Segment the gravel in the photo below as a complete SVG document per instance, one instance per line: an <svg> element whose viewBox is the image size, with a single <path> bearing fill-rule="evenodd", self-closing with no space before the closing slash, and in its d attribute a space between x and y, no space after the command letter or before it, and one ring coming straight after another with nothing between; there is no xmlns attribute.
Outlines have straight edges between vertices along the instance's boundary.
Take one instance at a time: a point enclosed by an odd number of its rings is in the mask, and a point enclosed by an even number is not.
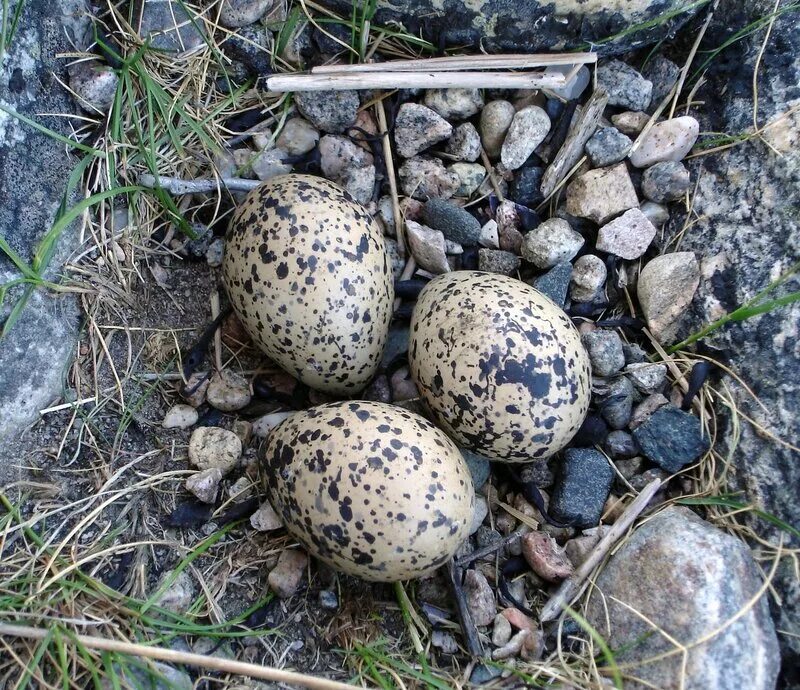
<svg viewBox="0 0 800 690"><path fill-rule="evenodd" d="M572 270L569 295L574 302L592 302L597 298L603 289L607 278L607 269L604 262L598 257L591 254L587 254L578 258L575 262Z"/></svg>
<svg viewBox="0 0 800 690"><path fill-rule="evenodd" d="M608 104L636 111L645 111L649 107L653 88L653 84L642 76L639 72L622 61L616 60L610 60L600 64L596 71L597 86L605 90L609 96Z"/></svg>
<svg viewBox="0 0 800 690"><path fill-rule="evenodd" d="M582 340L591 361L593 375L605 377L609 377L620 371L626 365L620 336L613 330L597 329L583 335Z"/></svg>
<svg viewBox="0 0 800 690"><path fill-rule="evenodd" d="M440 199L431 199L424 204L423 211L423 219L428 226L442 233L446 239L459 243L465 246L472 246L477 245L481 235L481 226L479 221L466 210L450 202Z"/></svg>
<svg viewBox="0 0 800 690"><path fill-rule="evenodd" d="M630 151L633 142L629 137L614 127L605 127L597 130L587 143L585 149L594 167L604 167L624 160Z"/></svg>
<svg viewBox="0 0 800 690"><path fill-rule="evenodd" d="M463 120L478 113L483 106L483 99L479 89L449 88L451 89L432 89L425 92L424 105L433 110L446 120Z"/></svg>
<svg viewBox="0 0 800 690"><path fill-rule="evenodd" d="M613 469L603 454L597 450L586 448L582 449L570 448L565 451L549 506L551 514L557 519L580 529L594 526L599 523L605 501L608 497L615 474Z"/></svg>
<svg viewBox="0 0 800 690"><path fill-rule="evenodd" d="M626 428L631 418L633 405L634 391L632 383L628 379L623 377L613 381L609 387L608 394L604 396L600 406L601 415L611 428L615 430Z"/></svg>
<svg viewBox="0 0 800 690"><path fill-rule="evenodd" d="M456 127L449 139L445 148L446 153L450 154L460 161L471 162L475 162L480 157L481 147L480 135L474 125L470 122L466 122Z"/></svg>
<svg viewBox="0 0 800 690"><path fill-rule="evenodd" d="M217 467L224 475L234 468L242 452L242 444L240 439L232 432L222 428L209 426L195 429L190 438L188 453L190 463L202 470Z"/></svg>
<svg viewBox="0 0 800 690"><path fill-rule="evenodd" d="M515 114L514 106L510 102L503 100L495 100L486 104L481 113L480 120L480 130L483 147L489 157L494 160L500 156L502 146Z"/></svg>
<svg viewBox="0 0 800 690"><path fill-rule="evenodd" d="M618 217L602 226L598 232L596 246L598 250L613 254L627 260L637 259L645 253L655 237L657 230L644 213L638 208L631 208Z"/></svg>
<svg viewBox="0 0 800 690"><path fill-rule="evenodd" d="M655 124L646 135L635 152L631 154L630 161L635 167L645 168L662 161L680 161L687 155L693 146L699 134L699 122L691 116L682 116L667 120Z"/></svg>
<svg viewBox="0 0 800 690"><path fill-rule="evenodd" d="M551 299L554 303L563 308L565 303L568 289L573 271L573 265L567 261L558 263L554 266L546 273L534 279L531 284L538 290Z"/></svg>
<svg viewBox="0 0 800 690"><path fill-rule="evenodd" d="M395 122L394 137L398 154L404 158L410 158L439 142L448 139L453 132L452 125L440 115L429 107L414 103L404 103L399 110Z"/></svg>
<svg viewBox="0 0 800 690"><path fill-rule="evenodd" d="M587 218L598 224L602 225L626 210L639 207L639 201L625 163L620 163L613 166L589 171L577 177L566 188L566 210L570 215Z"/></svg>
<svg viewBox="0 0 800 690"><path fill-rule="evenodd" d="M481 248L478 253L478 270L510 276L514 275L519 269L522 261L518 255L506 251Z"/></svg>
<svg viewBox="0 0 800 690"><path fill-rule="evenodd" d="M543 108L533 105L519 110L514 116L501 148L501 161L506 170L514 170L522 166L547 135L551 125L550 120Z"/></svg>
<svg viewBox="0 0 800 690"><path fill-rule="evenodd" d="M663 344L674 339L676 332L676 323L692 301L700 280L700 270L698 262L693 252L675 252L656 257L646 264L641 271L637 287L638 298L651 333Z"/></svg>
<svg viewBox="0 0 800 690"><path fill-rule="evenodd" d="M710 446L708 437L703 435L700 420L695 416L683 411L672 405L665 405L657 410L646 420L634 430L634 436L645 456L667 472L677 472L685 466L697 460Z"/></svg>
<svg viewBox="0 0 800 690"><path fill-rule="evenodd" d="M571 228L567 221L557 218L552 218L543 222L535 229L525 235L521 247L522 258L541 269L551 268L557 264L569 261L575 256L584 244L584 240L582 236Z"/></svg>
<svg viewBox="0 0 800 690"><path fill-rule="evenodd" d="M338 134L347 130L356 120L360 103L357 91L319 91L299 92L294 95L294 101L300 113L318 129L328 133Z"/></svg>
<svg viewBox="0 0 800 690"><path fill-rule="evenodd" d="M683 164L677 161L662 161L646 169L642 176L641 186L643 194L649 199L658 203L664 203L680 199L691 187L690 173Z"/></svg>

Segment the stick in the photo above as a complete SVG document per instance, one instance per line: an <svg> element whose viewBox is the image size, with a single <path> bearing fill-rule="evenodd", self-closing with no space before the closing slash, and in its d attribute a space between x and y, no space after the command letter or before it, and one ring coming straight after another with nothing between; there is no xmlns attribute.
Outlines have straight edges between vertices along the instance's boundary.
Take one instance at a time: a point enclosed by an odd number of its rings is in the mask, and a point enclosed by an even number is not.
<svg viewBox="0 0 800 690"><path fill-rule="evenodd" d="M392 204L392 209L395 226L395 233L402 256L408 255L405 239L402 214L399 205L396 176L385 110L382 98L375 105L379 128L382 134L382 145Z"/></svg>
<svg viewBox="0 0 800 690"><path fill-rule="evenodd" d="M70 643L77 642L91 649L116 652L180 664L195 666L277 682L288 683L317 690L353 690L353 686L344 683L295 672L238 661L140 644L108 639L89 635L74 635L73 637L63 636L63 642ZM45 639L51 634L50 630L6 623L0 623L0 636L40 640Z"/></svg>
<svg viewBox="0 0 800 690"><path fill-rule="evenodd" d="M487 171L490 183L498 199L501 203L505 200L504 196L495 176L494 167L487 154L483 146L481 145L480 153L482 162Z"/></svg>
<svg viewBox="0 0 800 690"><path fill-rule="evenodd" d="M630 526L643 511L653 496L661 486L661 480L655 479L644 488L620 517L611 527L608 533L600 541L586 560L570 577L563 581L557 590L545 604L540 615L540 621L545 622L555 619L562 613L564 606L569 604L580 594L586 581L600 561L609 553L616 543L627 531Z"/></svg>
<svg viewBox="0 0 800 690"><path fill-rule="evenodd" d="M67 409L81 406L92 402L97 403L97 397L88 397L83 399L65 403L40 410L38 414L42 415Z"/></svg>
<svg viewBox="0 0 800 690"><path fill-rule="evenodd" d="M153 174L144 173L139 176L138 183L151 188L158 186L171 194L176 195L211 192L222 188L226 188L231 191L250 191L260 185L263 181L238 178L201 179L185 180L180 178L159 176L157 180Z"/></svg>
<svg viewBox="0 0 800 690"><path fill-rule="evenodd" d="M352 90L416 88L495 88L534 89L563 87L566 82L563 74L488 72L405 72L382 71L384 72L317 74L297 74L275 75L266 79L266 89L271 92L302 91Z"/></svg>
<svg viewBox="0 0 800 690"><path fill-rule="evenodd" d="M363 73L393 71L413 72L420 71L446 71L484 69L524 69L534 67L589 64L597 62L597 53L568 53L564 54L518 54L496 55L453 56L415 60L398 60L385 62L348 65L328 65L316 66L311 69L312 74L355 73Z"/></svg>
<svg viewBox="0 0 800 690"><path fill-rule="evenodd" d="M462 569L457 567L452 559L448 563L447 567L450 585L455 598L462 628L465 637L467 649L471 656L475 657L479 657L483 656L484 652L482 645L477 633L477 630L468 607L461 583Z"/></svg>

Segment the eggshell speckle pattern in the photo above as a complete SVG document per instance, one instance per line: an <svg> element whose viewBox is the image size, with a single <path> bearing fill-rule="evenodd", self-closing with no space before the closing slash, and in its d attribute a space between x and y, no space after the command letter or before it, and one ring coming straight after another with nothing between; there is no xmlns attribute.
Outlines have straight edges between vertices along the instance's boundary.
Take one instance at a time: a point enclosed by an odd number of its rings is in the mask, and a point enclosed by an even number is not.
<svg viewBox="0 0 800 690"><path fill-rule="evenodd" d="M520 463L547 457L564 448L583 422L589 406L591 374L589 360L578 333L566 314L540 292L515 278L474 271L459 271L435 278L422 291L415 306L410 327L409 358L412 376L439 426L462 445L495 460Z"/></svg>
<svg viewBox="0 0 800 690"><path fill-rule="evenodd" d="M228 234L223 265L223 278L234 310L253 340L271 359L312 388L334 394L352 394L362 389L376 373L387 336L394 295L392 271L380 229L365 209L341 188L322 178L293 174L273 178L250 192L232 220Z"/></svg>
<svg viewBox="0 0 800 690"><path fill-rule="evenodd" d="M281 423L270 435L263 449L263 462L271 502L291 534L302 542L311 553L340 571L372 581L388 582L421 577L447 562L467 535L473 511L474 490L468 468L457 447L445 434L419 415L385 403L345 401L318 406L295 414Z"/></svg>

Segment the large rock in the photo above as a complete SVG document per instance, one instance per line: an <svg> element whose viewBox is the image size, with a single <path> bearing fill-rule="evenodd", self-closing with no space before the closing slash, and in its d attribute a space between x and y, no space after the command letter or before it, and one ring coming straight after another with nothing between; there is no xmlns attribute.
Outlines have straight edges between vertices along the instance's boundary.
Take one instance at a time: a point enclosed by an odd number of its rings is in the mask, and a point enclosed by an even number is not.
<svg viewBox="0 0 800 690"><path fill-rule="evenodd" d="M629 0L612 4L579 0L528 0L524 2L512 0L377 0L377 11L373 20L375 26L398 21L412 34L428 40L437 46L481 46L492 52L530 52L571 49L587 49L587 43L597 44L593 47L604 54L614 54L660 40L673 32L689 18L697 6L684 0ZM356 0L326 0L325 3L350 17ZM613 41L602 41L622 32L628 32L633 25L642 25L640 30L628 33Z"/></svg>
<svg viewBox="0 0 800 690"><path fill-rule="evenodd" d="M779 666L778 644L765 595L752 602L762 583L761 574L745 544L702 520L685 507L670 507L660 512L637 529L602 569L595 583L597 591L591 598L587 610L587 619L615 651L616 663L626 666L626 690L650 688L697 690L712 688L716 690L769 690L774 689ZM683 655L670 639L688 648L685 661Z"/></svg>
<svg viewBox="0 0 800 690"><path fill-rule="evenodd" d="M39 411L61 396L65 364L73 351L79 323L77 305L73 298L47 293L34 289L21 315L0 343L0 485L5 483L14 467L21 464L13 440L23 427L37 419ZM58 83L56 75L66 82L65 60L56 58L56 53L73 50L64 32L75 38L77 46L86 46L87 26L79 18L87 12L82 3L71 0L43 0L35 3L25 2L16 33L3 56L0 71L0 103L64 135L70 133L66 118L43 115L39 113L73 113L76 109L73 99ZM39 242L52 225L65 193L65 182L78 160L65 152L65 146L0 110L0 234L24 261L30 263ZM64 261L77 243L76 227L72 226L62 232L44 276L57 282ZM0 250L0 285L19 279L20 273ZM9 290L0 309L0 325L23 294L20 287ZM71 206L78 200L73 194L66 202Z"/></svg>

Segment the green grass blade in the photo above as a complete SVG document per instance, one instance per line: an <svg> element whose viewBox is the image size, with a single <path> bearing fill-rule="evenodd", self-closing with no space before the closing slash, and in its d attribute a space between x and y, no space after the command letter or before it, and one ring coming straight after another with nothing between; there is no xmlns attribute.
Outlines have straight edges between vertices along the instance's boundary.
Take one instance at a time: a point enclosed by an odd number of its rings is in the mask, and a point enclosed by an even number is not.
<svg viewBox="0 0 800 690"><path fill-rule="evenodd" d="M756 508L750 504L736 500L736 494L694 498L685 498L679 499L675 502L682 505L713 506L725 507L735 510L745 510L751 512L767 522L774 525L780 529L797 538L800 538L800 529L789 524L777 517L765 511Z"/></svg>
<svg viewBox="0 0 800 690"><path fill-rule="evenodd" d="M34 669L39 668L42 658L52 642L53 638L53 631L49 630L47 636L41 640L34 653L28 665L23 672L16 686L16 690L26 690L33 674Z"/></svg>
<svg viewBox="0 0 800 690"><path fill-rule="evenodd" d="M0 110L26 124L40 132L54 139L71 147L92 155L99 157L104 157L105 153L79 142L73 140L50 129L36 121L0 103Z"/></svg>
<svg viewBox="0 0 800 690"><path fill-rule="evenodd" d="M623 690L623 682L621 673L611 649L603 638L591 624L579 613L566 605L564 609L592 639L599 647L613 678L614 686L619 690Z"/></svg>
<svg viewBox="0 0 800 690"><path fill-rule="evenodd" d="M26 277L30 279L38 279L39 276L34 269L30 266L16 253L3 236L0 236L0 250L7 255L10 260L20 272Z"/></svg>
<svg viewBox="0 0 800 690"><path fill-rule="evenodd" d="M658 15L652 19L631 26L613 35L591 42L596 45L612 42L638 32L659 26L666 23L675 17L699 8L709 3L712 0L695 0L695 1Z"/></svg>
<svg viewBox="0 0 800 690"><path fill-rule="evenodd" d="M2 340L11 330L21 315L31 296L34 289L33 285L28 285L23 293L17 301L0 328L0 340Z"/></svg>

